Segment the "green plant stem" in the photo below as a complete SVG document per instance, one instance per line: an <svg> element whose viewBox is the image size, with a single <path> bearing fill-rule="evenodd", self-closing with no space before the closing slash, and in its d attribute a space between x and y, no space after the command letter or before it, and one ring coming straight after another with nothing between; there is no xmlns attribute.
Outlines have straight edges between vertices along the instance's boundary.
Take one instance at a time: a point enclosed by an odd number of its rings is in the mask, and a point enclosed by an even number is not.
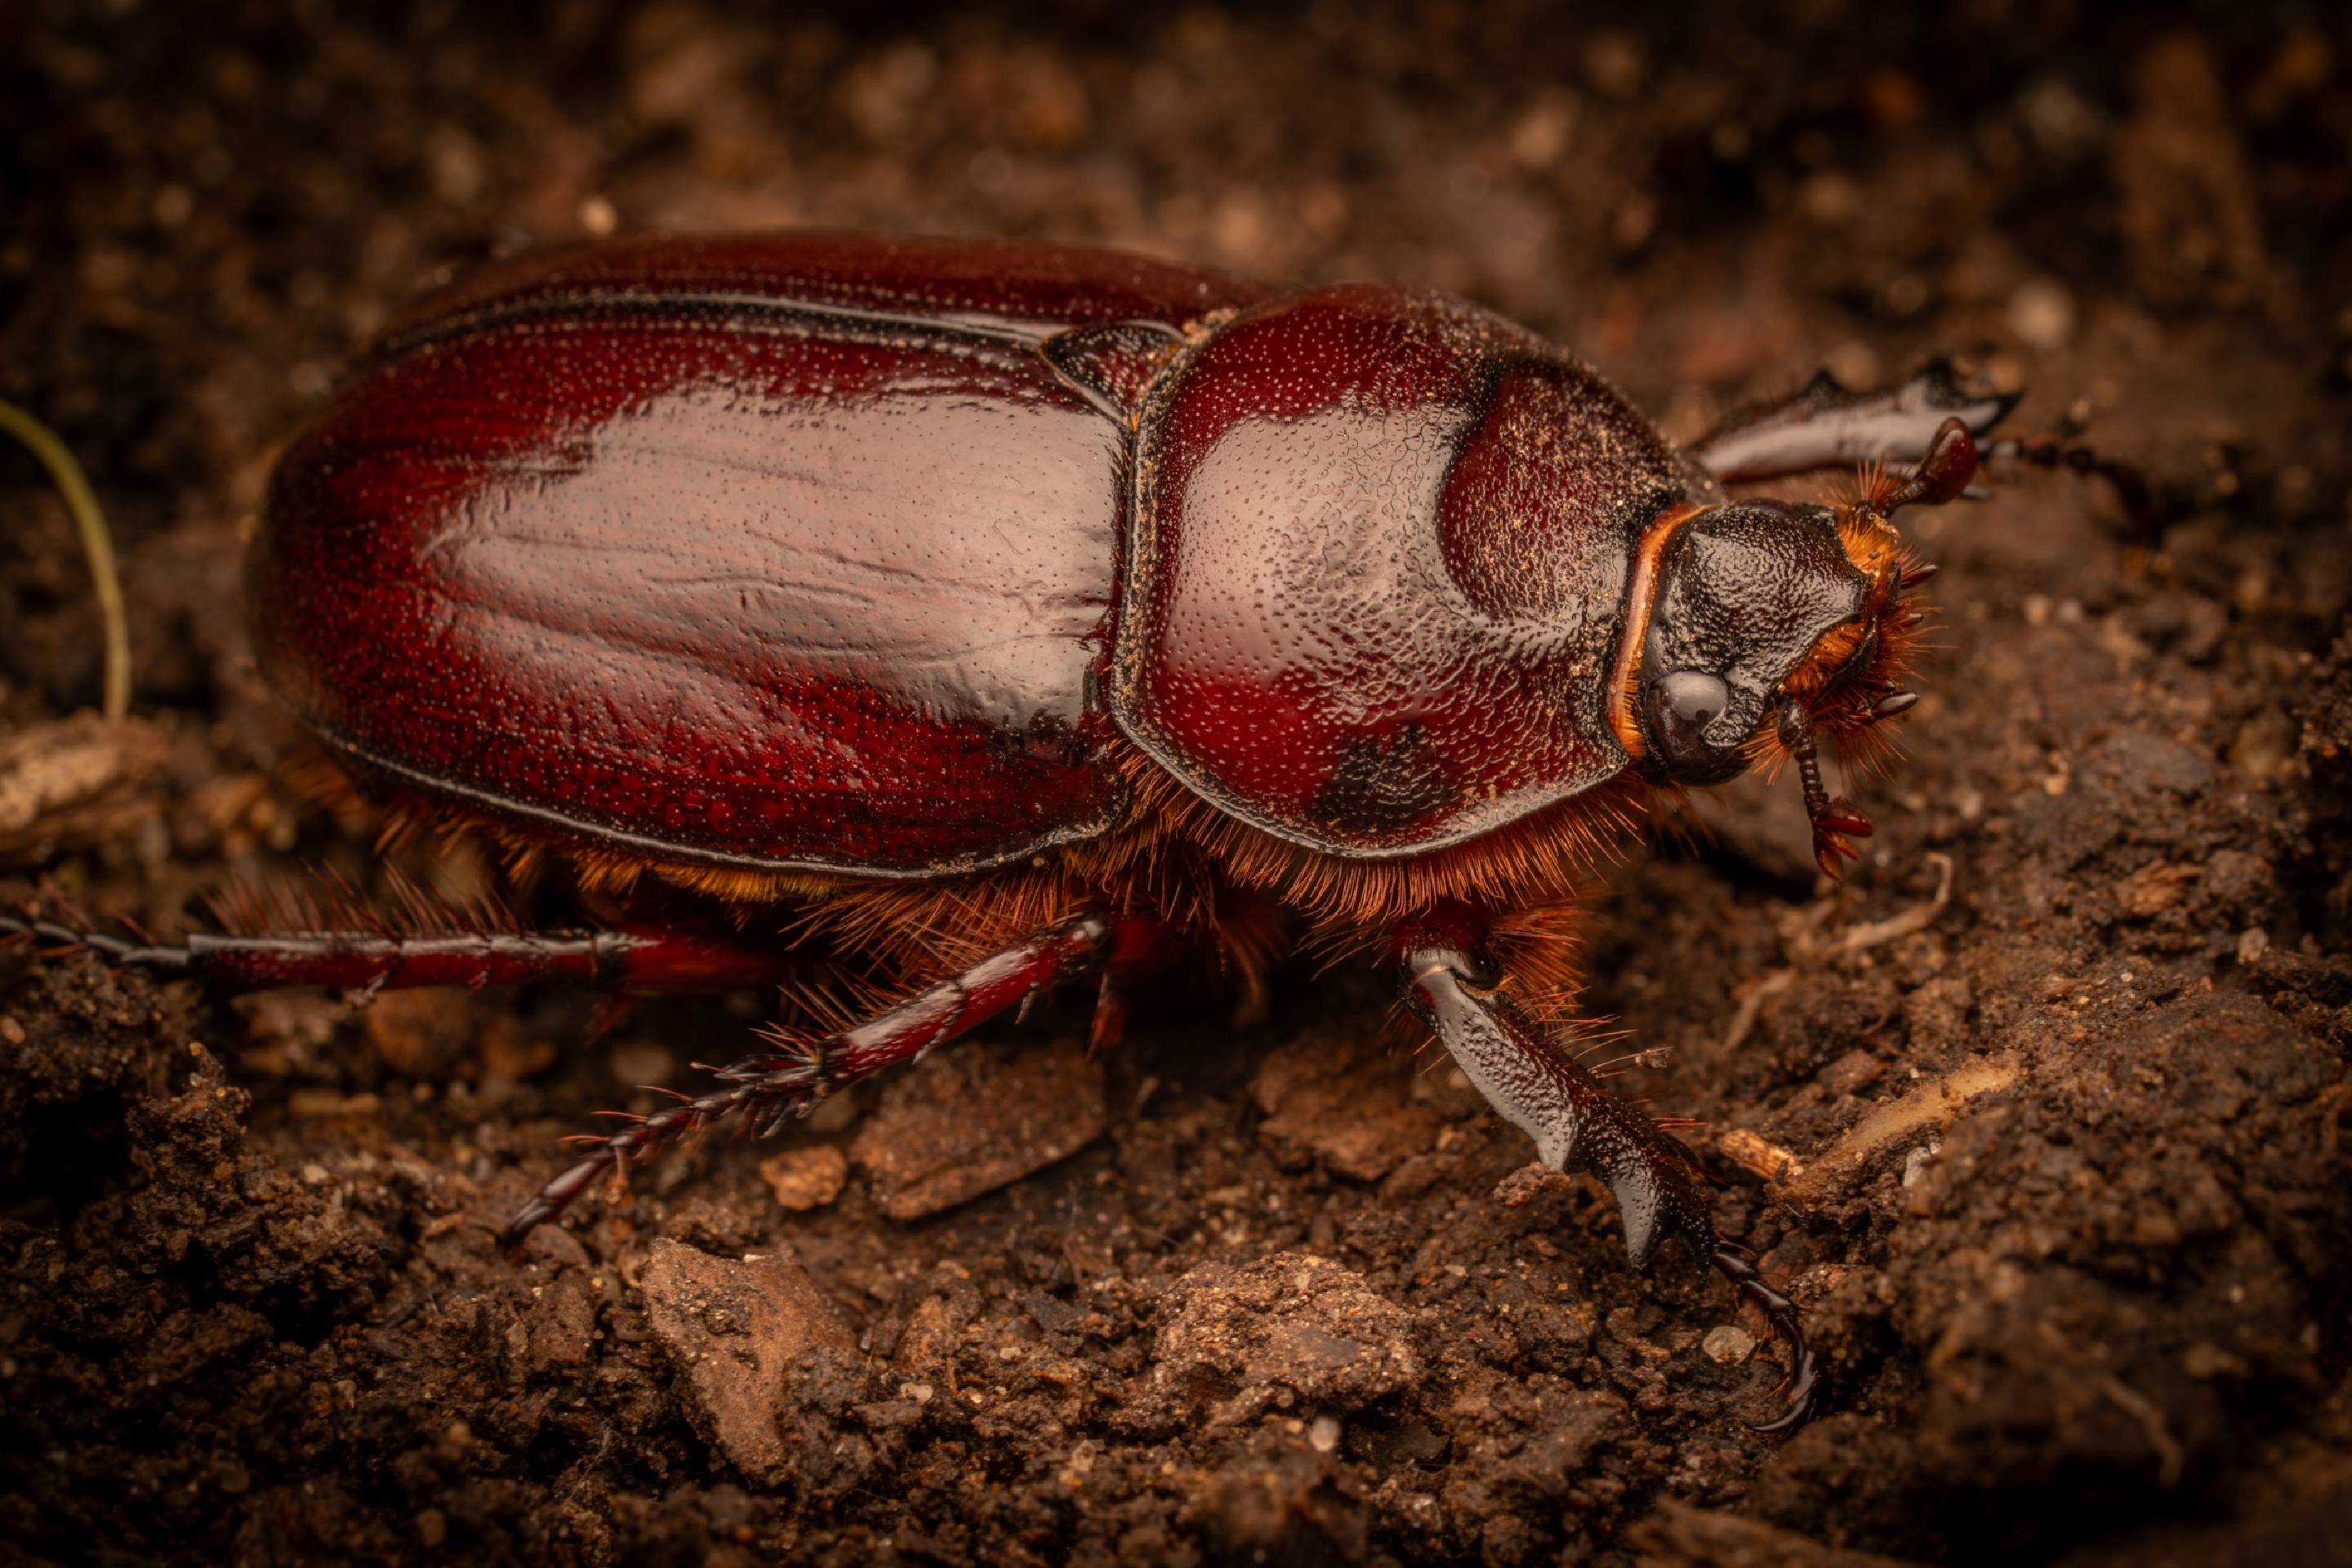
<svg viewBox="0 0 2352 1568"><path fill-rule="evenodd" d="M103 514L80 467L54 432L24 410L0 399L0 426L22 443L46 468L64 501L80 536L95 587L104 634L103 713L111 721L127 715L131 685L131 664L127 620L110 538Z"/></svg>

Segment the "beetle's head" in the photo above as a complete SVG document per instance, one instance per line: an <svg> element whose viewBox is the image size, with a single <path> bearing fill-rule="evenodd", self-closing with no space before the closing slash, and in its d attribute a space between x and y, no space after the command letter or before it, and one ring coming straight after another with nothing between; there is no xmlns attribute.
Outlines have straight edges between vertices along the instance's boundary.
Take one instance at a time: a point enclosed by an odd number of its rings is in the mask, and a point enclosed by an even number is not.
<svg viewBox="0 0 2352 1568"><path fill-rule="evenodd" d="M1640 772L1658 784L1702 785L1724 783L1759 762L1792 758L1798 764L1824 870L1853 853L1846 837L1869 834L1868 819L1820 786L1817 735L1859 761L1871 762L1886 747L1885 726L1916 700L1897 683L1926 614L1914 594L1933 572L1916 563L1887 518L1899 505L1950 500L1964 489L1977 464L1973 442L1958 420L1947 424L1917 470L1900 479L1866 472L1854 496L1835 506L1744 500L1671 515L1654 526L1636 563L1633 625L1620 656L1611 718Z"/></svg>

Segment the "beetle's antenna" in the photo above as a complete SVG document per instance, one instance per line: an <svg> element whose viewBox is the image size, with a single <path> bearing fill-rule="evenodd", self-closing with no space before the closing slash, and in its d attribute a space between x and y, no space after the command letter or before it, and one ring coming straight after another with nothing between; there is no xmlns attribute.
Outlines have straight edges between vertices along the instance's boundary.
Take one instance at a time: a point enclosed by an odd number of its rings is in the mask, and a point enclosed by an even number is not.
<svg viewBox="0 0 2352 1568"><path fill-rule="evenodd" d="M1842 797L1831 797L1822 782L1812 720L1802 703L1792 699L1783 703L1777 718L1776 737L1781 746L1796 762L1812 833L1815 859L1823 874L1834 879L1843 875L1843 861L1860 858L1850 838L1870 837L1874 829L1868 816Z"/></svg>
<svg viewBox="0 0 2352 1568"><path fill-rule="evenodd" d="M1954 416L1939 426L1916 467L1901 479L1891 479L1881 471L1874 482L1866 479L1864 502L1882 517L1889 517L1901 507L1913 504L1941 505L1958 498L1966 490L1980 468L1981 455L1966 423Z"/></svg>

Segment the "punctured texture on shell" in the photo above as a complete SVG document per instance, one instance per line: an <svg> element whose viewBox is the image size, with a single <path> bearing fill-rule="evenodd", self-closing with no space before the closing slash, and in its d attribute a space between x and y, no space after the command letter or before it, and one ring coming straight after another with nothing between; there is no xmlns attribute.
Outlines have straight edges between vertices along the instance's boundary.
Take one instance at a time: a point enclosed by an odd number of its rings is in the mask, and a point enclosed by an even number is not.
<svg viewBox="0 0 2352 1568"><path fill-rule="evenodd" d="M1242 314L1160 379L1145 407L1114 668L1113 705L1126 732L1187 785L1248 824L1333 856L1384 857L1424 852L1484 834L1616 774L1628 760L1605 719L1608 677L1634 544L1649 521L1674 505L1717 492L1580 361L1511 323L1447 296L1350 285L1276 301Z"/></svg>

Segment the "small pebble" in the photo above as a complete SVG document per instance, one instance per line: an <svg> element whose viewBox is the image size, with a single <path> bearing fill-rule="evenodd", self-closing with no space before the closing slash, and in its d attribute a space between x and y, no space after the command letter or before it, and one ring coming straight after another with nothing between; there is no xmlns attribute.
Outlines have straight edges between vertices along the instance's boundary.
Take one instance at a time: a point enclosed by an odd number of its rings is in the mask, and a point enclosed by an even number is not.
<svg viewBox="0 0 2352 1568"><path fill-rule="evenodd" d="M856 1362L855 1342L837 1311L788 1252L751 1255L742 1261L722 1258L667 1238L656 1241L640 1279L646 1323L674 1365L688 1420L744 1475L774 1485L805 1461L799 1436L798 1395L820 1352L845 1365Z"/></svg>
<svg viewBox="0 0 2352 1568"><path fill-rule="evenodd" d="M1308 1427L1307 1434L1309 1445L1318 1452L1328 1453L1336 1451L1341 1436L1340 1424L1337 1419L1328 1415L1317 1416Z"/></svg>
<svg viewBox="0 0 2352 1568"><path fill-rule="evenodd" d="M1711 1330L1702 1341L1701 1349L1707 1356L1720 1364L1734 1365L1744 1363L1753 1352L1757 1343L1752 1336L1737 1325L1723 1325Z"/></svg>
<svg viewBox="0 0 2352 1568"><path fill-rule="evenodd" d="M2019 340L2029 347L2044 351L2063 347L2075 335L2076 308L2072 293L2055 280L2036 278L2021 285L2011 295L2008 309L2008 325Z"/></svg>
<svg viewBox="0 0 2352 1568"><path fill-rule="evenodd" d="M1844 1054L1822 1070L1818 1077L1823 1087L1834 1094L1845 1095L1856 1093L1878 1080L1884 1074L1884 1065L1868 1052L1857 1048Z"/></svg>
<svg viewBox="0 0 2352 1568"><path fill-rule="evenodd" d="M784 1150L760 1163L759 1172L779 1205L793 1212L804 1212L826 1205L836 1198L845 1185L848 1170L846 1158L839 1150L828 1144Z"/></svg>
<svg viewBox="0 0 2352 1568"><path fill-rule="evenodd" d="M1103 1066L1074 1037L1012 1050L943 1053L885 1085L877 1110L850 1145L847 1158L863 1172L885 1214L900 1222L927 1216L1013 1183L1066 1158L1102 1133L1108 1123Z"/></svg>

